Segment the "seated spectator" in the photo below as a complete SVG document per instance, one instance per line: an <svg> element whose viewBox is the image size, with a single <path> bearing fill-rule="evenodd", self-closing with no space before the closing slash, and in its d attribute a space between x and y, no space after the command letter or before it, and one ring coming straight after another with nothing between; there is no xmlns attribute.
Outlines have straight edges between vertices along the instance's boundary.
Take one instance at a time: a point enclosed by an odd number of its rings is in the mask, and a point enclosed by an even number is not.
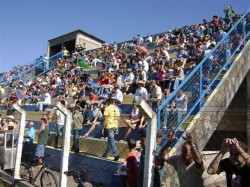
<svg viewBox="0 0 250 187"><path fill-rule="evenodd" d="M33 142L35 139L35 129L33 127L34 123L31 121L32 122L28 122L27 126L28 124L28 130L25 135L24 138L24 142L30 143L34 143Z"/></svg>
<svg viewBox="0 0 250 187"><path fill-rule="evenodd" d="M103 116L101 110L98 108L98 104L96 103L93 104L93 109L90 109L87 116L87 121L85 125L91 125L91 128L82 136L85 138L86 138L92 133L96 126L97 125L101 125L101 124L103 120Z"/></svg>
<svg viewBox="0 0 250 187"><path fill-rule="evenodd" d="M183 81L185 77L184 72L182 67L178 66L178 64L176 63L174 63L174 68L173 75L171 77L171 85L170 89L171 91L176 89L179 85L181 80L182 81Z"/></svg>
<svg viewBox="0 0 250 187"><path fill-rule="evenodd" d="M129 119L125 120L125 123L127 126L126 132L122 139L119 141L122 142L127 139L127 138L131 132L133 128L134 129L136 128L140 129L144 128L146 125L146 121L144 121L145 117L141 114L135 103L133 104L133 108L130 114Z"/></svg>
<svg viewBox="0 0 250 187"><path fill-rule="evenodd" d="M127 93L131 84L132 84L135 79L134 73L132 72L130 68L128 68L127 71L128 75L125 77L124 82L125 89L125 93Z"/></svg>
<svg viewBox="0 0 250 187"><path fill-rule="evenodd" d="M97 96L95 95L94 90L91 90L90 92L89 101L96 101L97 100Z"/></svg>
<svg viewBox="0 0 250 187"><path fill-rule="evenodd" d="M120 104L123 102L123 95L120 89L119 90L119 85L115 85L113 92L112 90L112 95L115 101L115 103Z"/></svg>
<svg viewBox="0 0 250 187"><path fill-rule="evenodd" d="M98 95L98 100L101 100L102 103L108 101L106 100L110 98L112 94L110 90L110 88L106 87L105 90L105 92L99 96Z"/></svg>
<svg viewBox="0 0 250 187"><path fill-rule="evenodd" d="M147 38L145 40L144 45L146 46L152 43L153 42L153 38L152 38L151 34L147 34Z"/></svg>
<svg viewBox="0 0 250 187"><path fill-rule="evenodd" d="M136 90L134 101L136 101L140 99L144 99L147 100L148 99L147 95L147 91L145 87L144 88L144 84L143 81L138 81L139 88Z"/></svg>
<svg viewBox="0 0 250 187"><path fill-rule="evenodd" d="M236 138L230 139L231 138L226 138L223 142L220 150L216 157L214 159L209 166L207 170L208 174L212 175L216 174L220 174L221 172L225 172L226 176L227 185L228 187L235 186L247 187L250 186L250 176L249 178L250 170L250 155L246 152L248 152L248 148L246 144L242 142L237 140ZM222 159L227 152L229 152L230 153L229 158Z"/></svg>
<svg viewBox="0 0 250 187"><path fill-rule="evenodd" d="M48 105L51 104L51 97L49 93L45 90L43 90L42 93L42 98L40 99L37 98L39 102L37 102L37 110L40 111L38 110L42 111L44 108L43 109L44 105Z"/></svg>
<svg viewBox="0 0 250 187"><path fill-rule="evenodd" d="M181 63L182 63L181 67L184 68L188 57L186 49L185 50L184 46L179 46L178 52L176 56L178 60L179 58Z"/></svg>

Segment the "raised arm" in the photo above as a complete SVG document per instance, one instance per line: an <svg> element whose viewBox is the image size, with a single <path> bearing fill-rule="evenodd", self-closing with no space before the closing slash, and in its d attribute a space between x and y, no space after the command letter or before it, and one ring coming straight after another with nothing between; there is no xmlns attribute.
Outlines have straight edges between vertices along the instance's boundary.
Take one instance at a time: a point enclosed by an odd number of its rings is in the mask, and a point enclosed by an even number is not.
<svg viewBox="0 0 250 187"><path fill-rule="evenodd" d="M218 173L219 165L220 162L225 154L226 153L229 151L229 146L228 141L229 139L227 138L226 140L225 138L222 144L221 148L219 152L214 159L210 164L207 170L207 173L211 175L216 174Z"/></svg>

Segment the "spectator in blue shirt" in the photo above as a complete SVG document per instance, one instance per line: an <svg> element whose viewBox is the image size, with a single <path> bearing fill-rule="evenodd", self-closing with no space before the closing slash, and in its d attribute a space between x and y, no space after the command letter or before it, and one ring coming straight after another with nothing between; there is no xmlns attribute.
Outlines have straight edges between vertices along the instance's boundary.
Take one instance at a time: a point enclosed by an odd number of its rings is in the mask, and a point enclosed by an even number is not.
<svg viewBox="0 0 250 187"><path fill-rule="evenodd" d="M94 88L94 80L92 79L90 75L88 75L87 82L88 86L92 89Z"/></svg>
<svg viewBox="0 0 250 187"><path fill-rule="evenodd" d="M35 129L33 127L34 123L32 121L28 123L28 131L27 131L25 136L24 137L24 141L28 143L33 143L33 142L35 138Z"/></svg>

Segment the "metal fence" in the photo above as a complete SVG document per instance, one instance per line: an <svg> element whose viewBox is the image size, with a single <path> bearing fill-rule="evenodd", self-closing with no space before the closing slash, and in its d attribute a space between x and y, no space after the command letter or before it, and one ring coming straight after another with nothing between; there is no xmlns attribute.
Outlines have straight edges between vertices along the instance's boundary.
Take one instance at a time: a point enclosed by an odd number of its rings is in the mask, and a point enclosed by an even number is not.
<svg viewBox="0 0 250 187"><path fill-rule="evenodd" d="M217 44L206 56L192 71L172 93L159 107L157 113L158 118L157 121L158 128L167 128L166 132L173 131L171 130L178 131L183 124L191 115L195 115L200 109L203 105L206 99L215 87L219 81L220 75L224 72L232 65L234 56L237 53L244 47L245 42L249 39L250 21L250 11L246 12L231 29ZM182 97L186 97L187 101L187 106L178 106L177 101Z"/></svg>

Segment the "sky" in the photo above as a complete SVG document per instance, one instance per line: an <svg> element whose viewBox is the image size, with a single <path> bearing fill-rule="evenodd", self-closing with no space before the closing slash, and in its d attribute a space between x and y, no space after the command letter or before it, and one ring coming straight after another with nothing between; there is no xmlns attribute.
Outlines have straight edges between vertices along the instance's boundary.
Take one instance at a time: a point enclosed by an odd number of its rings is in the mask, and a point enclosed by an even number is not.
<svg viewBox="0 0 250 187"><path fill-rule="evenodd" d="M48 40L79 29L83 30L109 43L116 41L120 42L131 39L138 34L145 36L148 33L155 34L186 25L201 23L203 19L211 20L213 15L224 16L223 9L229 4L233 6L237 13L243 13L250 8L250 0L157 0L0 0L0 72L6 71L12 68L13 66L26 64L42 55L47 53Z"/></svg>

